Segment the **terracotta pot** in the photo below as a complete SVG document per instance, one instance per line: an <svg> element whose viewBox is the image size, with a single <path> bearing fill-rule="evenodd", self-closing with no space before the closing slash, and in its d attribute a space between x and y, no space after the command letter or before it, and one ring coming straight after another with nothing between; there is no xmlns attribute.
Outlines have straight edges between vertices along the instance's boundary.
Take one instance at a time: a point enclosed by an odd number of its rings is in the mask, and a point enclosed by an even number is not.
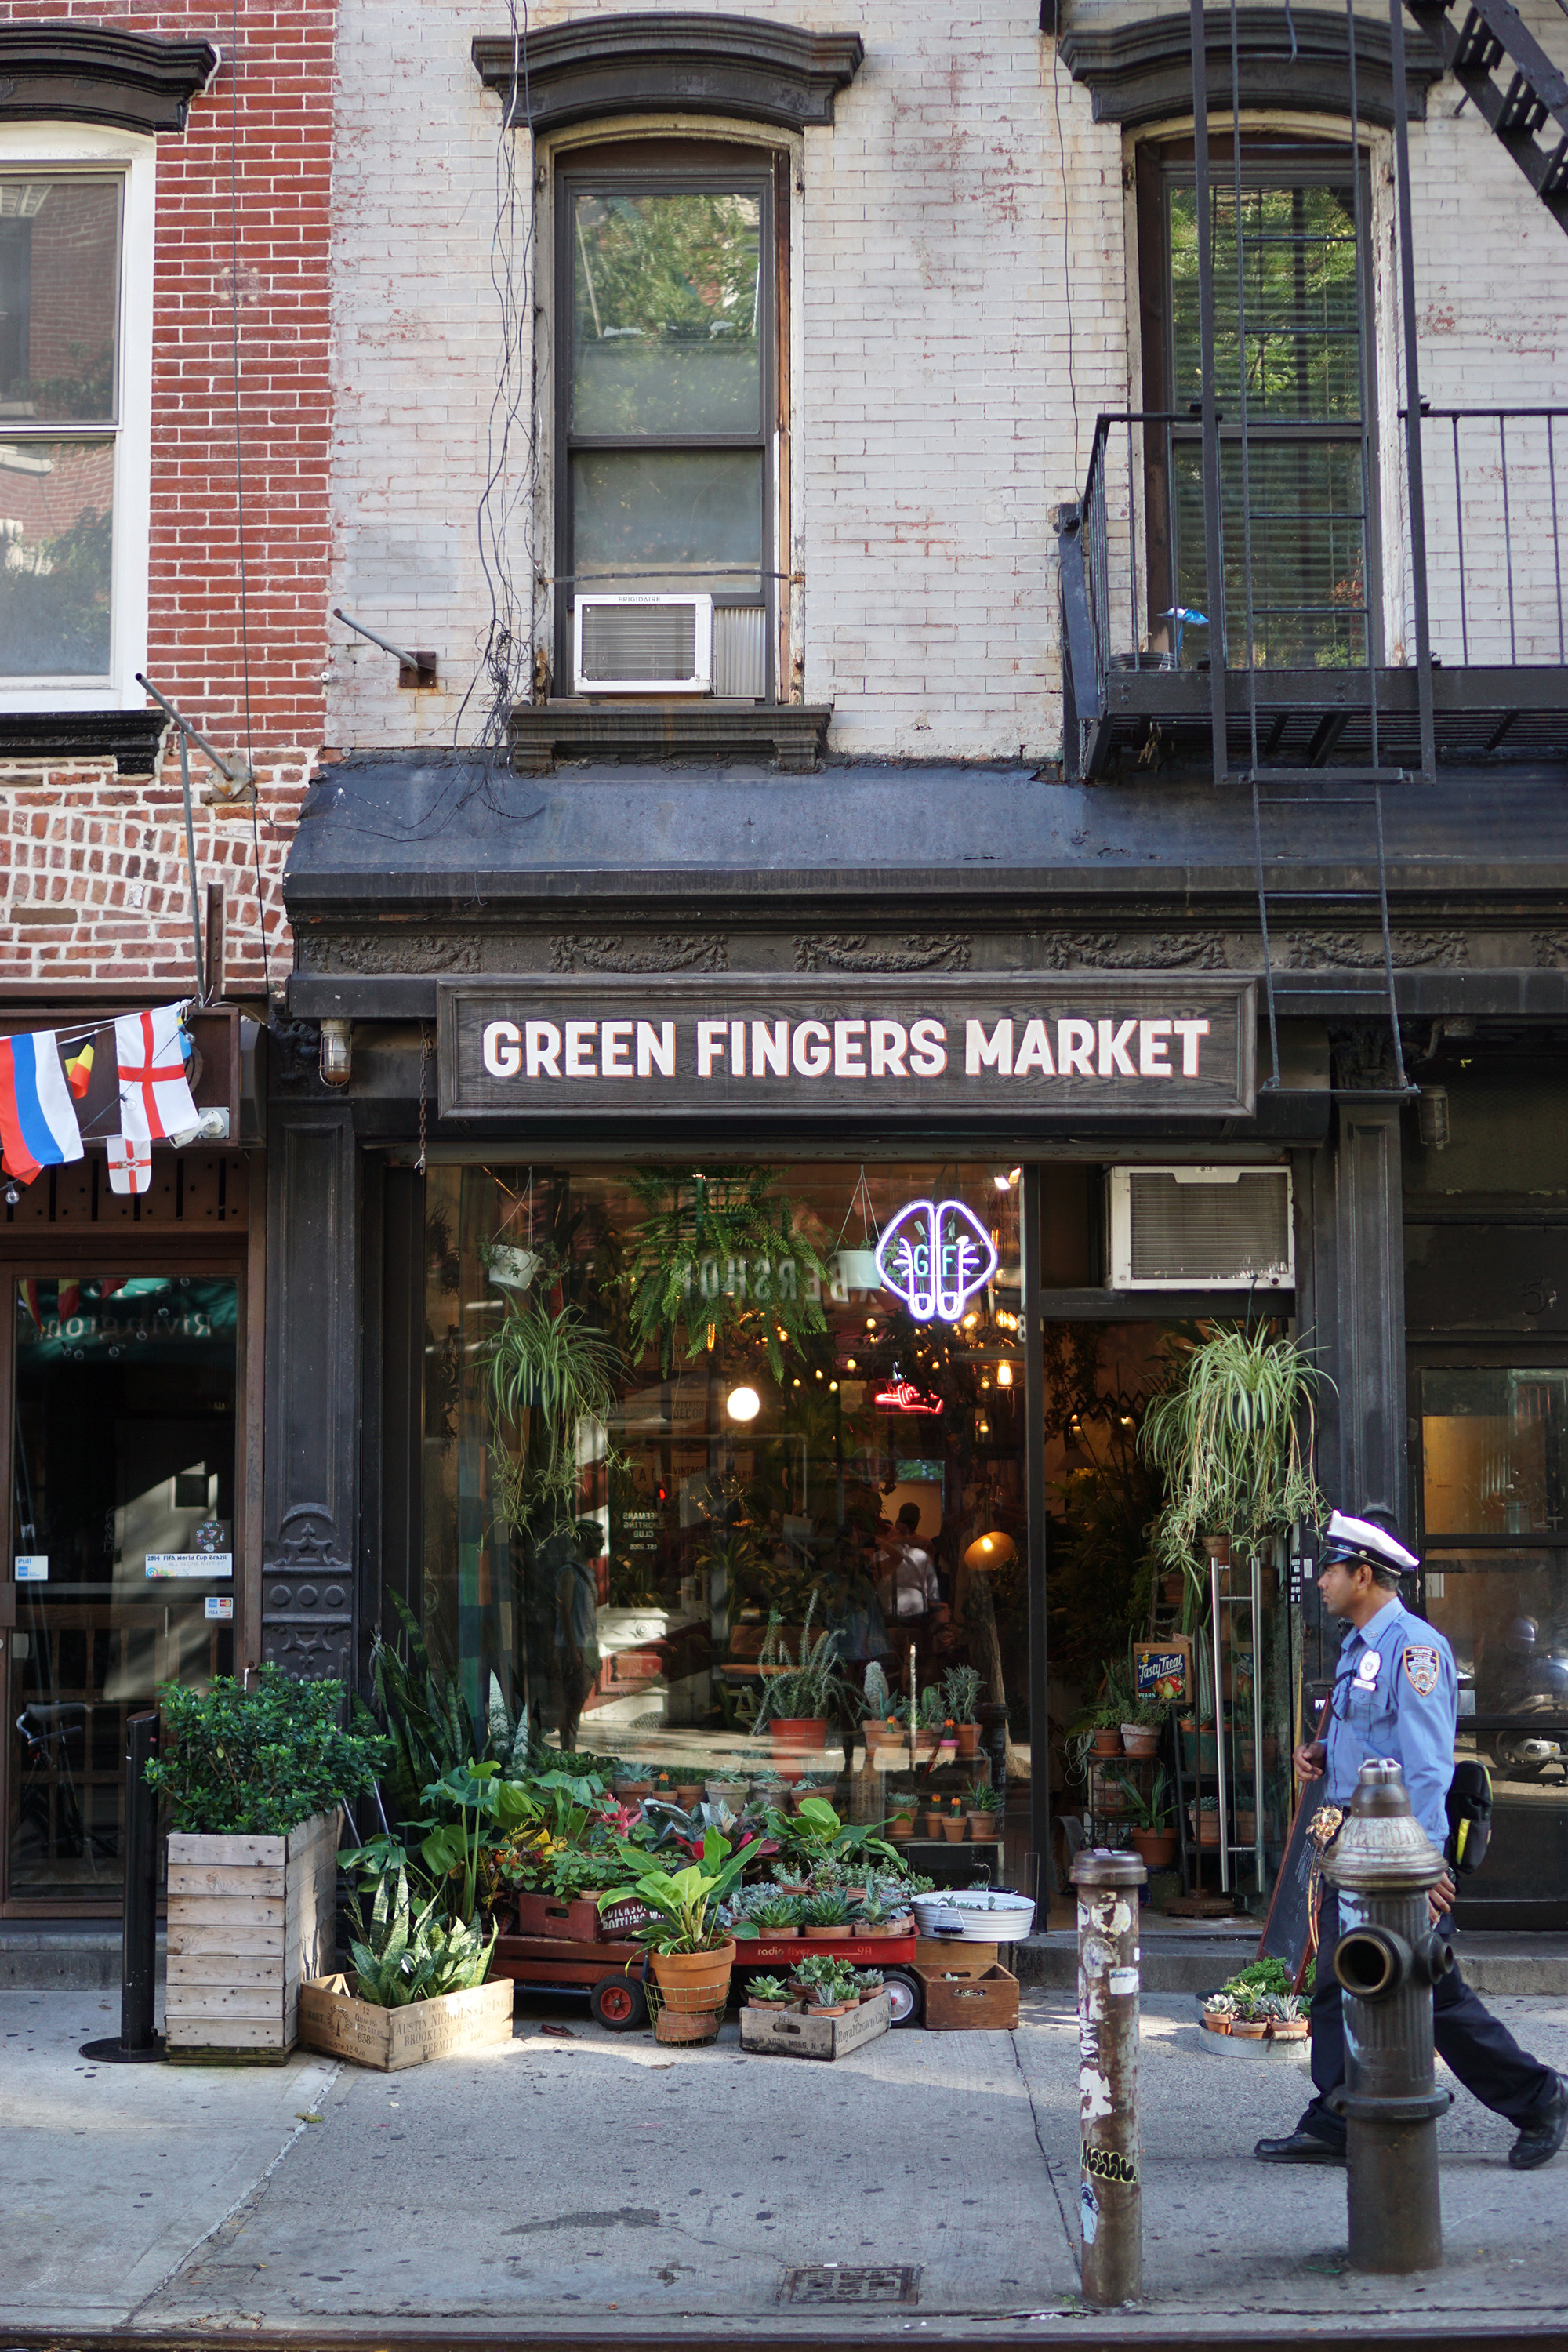
<svg viewBox="0 0 1568 2352"><path fill-rule="evenodd" d="M1236 1838L1238 1844L1252 1845L1256 1841L1256 1814L1254 1809L1249 1808L1245 1810L1238 1809L1235 1816Z"/></svg>
<svg viewBox="0 0 1568 2352"><path fill-rule="evenodd" d="M1157 1727L1123 1724L1120 1730L1124 1751L1131 1758L1151 1758L1158 1754L1161 1734Z"/></svg>
<svg viewBox="0 0 1568 2352"><path fill-rule="evenodd" d="M914 1834L914 1815L910 1813L890 1816L888 1824L888 1833L890 1839L907 1840Z"/></svg>
<svg viewBox="0 0 1568 2352"><path fill-rule="evenodd" d="M655 2040L661 2044L689 2044L709 2042L716 2038L722 2022L723 2011L685 2011L673 2010L667 2003L658 2010L655 2019Z"/></svg>
<svg viewBox="0 0 1568 2352"><path fill-rule="evenodd" d="M804 1924L801 1931L807 1938L829 1940L847 1939L857 1931L849 1922L838 1925L815 1926Z"/></svg>
<svg viewBox="0 0 1568 2352"><path fill-rule="evenodd" d="M1152 1831L1135 1828L1131 1833L1131 1843L1150 1870L1169 1868L1176 1862L1179 1842L1175 1830Z"/></svg>
<svg viewBox="0 0 1568 2352"><path fill-rule="evenodd" d="M826 2018L834 2018L846 2015L851 2007L859 2004L841 2003L816 2005L808 2002L807 2014L814 2017Z"/></svg>
<svg viewBox="0 0 1568 2352"><path fill-rule="evenodd" d="M1310 2025L1307 2018L1288 2021L1272 2021L1270 2039L1292 2042L1307 2040L1310 2031Z"/></svg>
<svg viewBox="0 0 1568 2352"><path fill-rule="evenodd" d="M648 1780L625 1782L617 1785L613 1792L626 1804L639 1803L653 1793L653 1782Z"/></svg>
<svg viewBox="0 0 1568 2352"><path fill-rule="evenodd" d="M928 1811L924 1819L925 1834L929 1841L941 1838L943 1833L943 1824L947 1816L940 1812Z"/></svg>
<svg viewBox="0 0 1568 2352"><path fill-rule="evenodd" d="M778 2000L763 2000L749 1995L745 2005L752 2010L770 2011L781 2011L788 2009L791 2004L787 1994L784 1998Z"/></svg>
<svg viewBox="0 0 1568 2352"><path fill-rule="evenodd" d="M807 1767L807 1759L824 1750L828 1727L826 1718L779 1718L773 1719L768 1726L772 1741L773 1768L781 1778L790 1782L799 1781Z"/></svg>
<svg viewBox="0 0 1568 2352"><path fill-rule="evenodd" d="M884 1988L880 1987L862 1990L859 1997L860 2004L863 2005L878 1998Z"/></svg>
<svg viewBox="0 0 1568 2352"><path fill-rule="evenodd" d="M957 1752L960 1759L972 1759L978 1756L980 1727L977 1722L961 1724L957 1726Z"/></svg>
<svg viewBox="0 0 1568 2352"><path fill-rule="evenodd" d="M972 1839L977 1842L993 1842L997 1834L997 1816L993 1813L978 1811L970 1811L965 1817Z"/></svg>
<svg viewBox="0 0 1568 2352"><path fill-rule="evenodd" d="M958 1843L965 1841L968 1826L966 1819L961 1815L957 1817L943 1817L942 1826L942 1834L948 1843Z"/></svg>
<svg viewBox="0 0 1568 2352"><path fill-rule="evenodd" d="M1189 1808L1189 1832L1194 1835L1202 1847L1217 1847L1219 1841L1219 1824L1217 1812L1204 1811L1195 1822Z"/></svg>
<svg viewBox="0 0 1568 2352"><path fill-rule="evenodd" d="M681 1784L675 1791L677 1801L689 1812L703 1801L703 1790L701 1784Z"/></svg>
<svg viewBox="0 0 1568 2352"><path fill-rule="evenodd" d="M1161 1597L1166 1607L1179 1607L1183 1598L1185 1585L1185 1576L1180 1570L1164 1575L1161 1580Z"/></svg>
<svg viewBox="0 0 1568 2352"><path fill-rule="evenodd" d="M721 2012L728 2000L731 1972L738 1948L733 1939L705 1952L684 1954L653 1953L652 1969L665 2009L686 2013L718 2011Z"/></svg>
<svg viewBox="0 0 1568 2352"><path fill-rule="evenodd" d="M1260 2040L1266 2038L1268 2029L1268 2021L1258 2019L1255 2020L1237 2019L1232 2021L1231 2029L1234 2035L1239 2038Z"/></svg>
<svg viewBox="0 0 1568 2352"><path fill-rule="evenodd" d="M1212 2017L1205 2011L1201 2019L1202 2025L1207 2031L1219 2034L1229 2034L1232 2030L1233 2020L1229 2016Z"/></svg>
<svg viewBox="0 0 1568 2352"><path fill-rule="evenodd" d="M1119 1756L1122 1751L1121 1732L1114 1727L1097 1729L1092 1736L1089 1751L1091 1757L1108 1758Z"/></svg>

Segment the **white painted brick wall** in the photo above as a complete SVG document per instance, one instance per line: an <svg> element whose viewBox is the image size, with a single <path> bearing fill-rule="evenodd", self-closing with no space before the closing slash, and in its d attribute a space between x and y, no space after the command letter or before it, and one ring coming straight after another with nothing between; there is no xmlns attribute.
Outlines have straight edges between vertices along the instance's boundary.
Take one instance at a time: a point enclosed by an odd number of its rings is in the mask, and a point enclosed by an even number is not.
<svg viewBox="0 0 1568 2352"><path fill-rule="evenodd" d="M752 0L754 12L817 29L858 29L867 57L831 127L806 132L796 223L804 278L795 404L806 698L834 702L837 747L877 757L1040 758L1060 736L1052 509L1080 486L1097 413L1129 401L1129 284L1120 130L1094 123L1089 93L1059 70L1027 5L956 14L931 0L877 0L858 13L839 0ZM343 0L339 44L335 320L340 383L336 439L334 601L396 641L439 650L441 692L399 693L388 657L334 631L328 740L352 746L472 740L483 688L458 719L489 613L475 531L499 327L489 270L499 102L482 90L468 55L473 32L504 30L505 16L438 0ZM1561 398L1568 315L1568 243L1484 126L1444 83L1413 137L1426 391L1438 402ZM655 6L655 0L579 0L533 11L532 24ZM1531 0L1528 21L1551 48L1553 0ZM511 551L526 604L529 549L520 519ZM1476 564L1501 564L1497 532L1480 530Z"/></svg>

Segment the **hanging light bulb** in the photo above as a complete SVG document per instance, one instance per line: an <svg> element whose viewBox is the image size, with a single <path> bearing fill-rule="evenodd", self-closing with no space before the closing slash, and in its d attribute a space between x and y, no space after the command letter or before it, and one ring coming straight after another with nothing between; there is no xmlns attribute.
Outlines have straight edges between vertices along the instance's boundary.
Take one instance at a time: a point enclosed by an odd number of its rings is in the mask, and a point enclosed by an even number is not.
<svg viewBox="0 0 1568 2352"><path fill-rule="evenodd" d="M1010 1388L1014 1380L1013 1369L1010 1363L1003 1362L998 1365L996 1376L998 1387Z"/></svg>
<svg viewBox="0 0 1568 2352"><path fill-rule="evenodd" d="M731 1420L745 1423L753 1421L760 1411L761 1400L757 1391L749 1385L740 1385L731 1391L726 1402L726 1409Z"/></svg>

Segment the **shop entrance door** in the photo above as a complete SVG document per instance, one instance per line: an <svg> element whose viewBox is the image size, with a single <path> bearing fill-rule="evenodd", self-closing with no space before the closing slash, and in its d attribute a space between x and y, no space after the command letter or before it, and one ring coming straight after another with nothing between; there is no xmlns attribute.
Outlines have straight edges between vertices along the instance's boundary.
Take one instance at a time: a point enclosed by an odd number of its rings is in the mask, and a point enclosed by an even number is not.
<svg viewBox="0 0 1568 2352"><path fill-rule="evenodd" d="M16 1271L7 1279L10 1475L7 1614L16 1620L3 1636L7 1701L4 1768L5 1897L11 1909L114 1908L121 1899L126 1718L154 1706L161 1683L201 1684L233 1670L238 1595L236 1514L239 1283L236 1274L140 1270L132 1274Z"/></svg>
<svg viewBox="0 0 1568 2352"><path fill-rule="evenodd" d="M1557 1927L1568 1921L1568 1368L1473 1365L1423 1368L1418 1374L1425 1612L1453 1646L1459 1680L1458 1755L1485 1760L1493 1779L1494 1813L1490 1849L1480 1872L1460 1882L1459 1922L1476 1926Z"/></svg>

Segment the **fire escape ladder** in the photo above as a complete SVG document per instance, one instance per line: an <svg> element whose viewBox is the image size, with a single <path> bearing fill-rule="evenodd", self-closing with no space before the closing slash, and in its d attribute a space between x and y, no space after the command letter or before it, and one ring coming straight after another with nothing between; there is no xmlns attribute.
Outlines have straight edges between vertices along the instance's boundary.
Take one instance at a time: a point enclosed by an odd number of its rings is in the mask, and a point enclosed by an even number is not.
<svg viewBox="0 0 1568 2352"><path fill-rule="evenodd" d="M1523 24L1510 0L1405 0L1410 13L1440 53L1445 63L1564 232L1568 232L1568 80Z"/></svg>
<svg viewBox="0 0 1568 2352"><path fill-rule="evenodd" d="M1384 771L1344 771L1332 777L1327 789L1300 793L1266 789L1282 781L1307 782L1312 772L1279 770L1251 776L1257 888L1272 1070L1263 1086L1267 1091L1280 1084L1276 974L1270 932L1270 898L1289 898L1293 906L1336 913L1350 908L1376 908L1383 985L1334 989L1335 998L1364 1004L1369 1020L1385 1013L1390 1024L1394 1084L1389 1098L1414 1097L1403 1058L1389 919L1383 797L1384 783L1395 779ZM1279 853L1265 845L1269 811L1289 812L1281 820L1289 841L1298 839L1299 812L1328 813L1332 836L1329 856L1350 865L1349 832L1356 822L1351 811L1371 812L1374 823L1375 883L1366 887L1302 888L1269 879Z"/></svg>

